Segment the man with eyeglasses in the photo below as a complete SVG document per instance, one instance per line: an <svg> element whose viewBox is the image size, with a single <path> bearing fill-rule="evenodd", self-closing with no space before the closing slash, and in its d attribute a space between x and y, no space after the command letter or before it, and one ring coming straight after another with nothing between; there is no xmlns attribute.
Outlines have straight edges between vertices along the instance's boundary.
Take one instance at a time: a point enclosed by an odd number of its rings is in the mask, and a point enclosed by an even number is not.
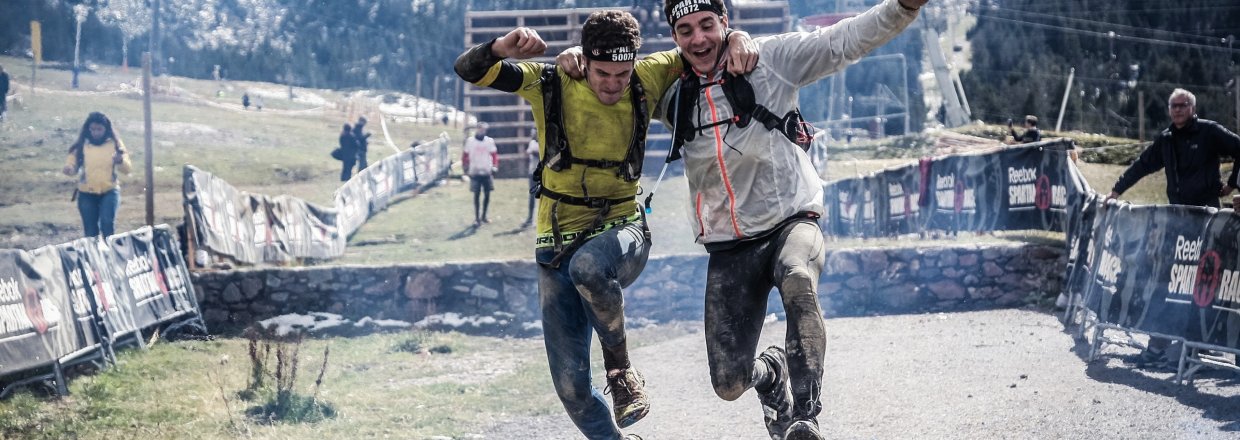
<svg viewBox="0 0 1240 440"><path fill-rule="evenodd" d="M1116 198L1142 178L1161 169L1165 170L1167 184L1166 193L1170 204L1220 208L1219 198L1229 195L1237 186L1237 177L1240 167L1234 167L1226 182L1220 181L1220 156L1226 155L1240 160L1240 137L1213 121L1198 118L1195 112L1196 98L1190 91L1177 88L1170 95L1168 108L1173 123L1157 135L1154 141L1118 179L1107 200ZM1133 360L1138 367L1151 366L1169 366L1167 353L1168 339L1151 338L1147 348Z"/></svg>

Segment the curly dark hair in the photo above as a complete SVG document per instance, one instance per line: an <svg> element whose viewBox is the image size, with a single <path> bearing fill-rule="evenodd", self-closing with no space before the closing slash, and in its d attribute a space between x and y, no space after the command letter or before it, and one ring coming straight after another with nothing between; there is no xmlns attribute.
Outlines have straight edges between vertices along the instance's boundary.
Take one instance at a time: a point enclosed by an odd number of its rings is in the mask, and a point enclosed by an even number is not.
<svg viewBox="0 0 1240 440"><path fill-rule="evenodd" d="M711 0L712 6L717 7L721 12L721 17L728 17L728 12L727 3L722 0ZM681 0L664 0L663 17L671 17L672 8ZM669 24L674 26L674 22Z"/></svg>
<svg viewBox="0 0 1240 440"><path fill-rule="evenodd" d="M635 18L627 11L615 10L605 10L592 13L585 22L582 29L582 47L586 52L595 49L611 49L619 47L632 47L635 51L640 48L642 42L639 25Z"/></svg>
<svg viewBox="0 0 1240 440"><path fill-rule="evenodd" d="M101 125L105 128L105 133L102 140L116 139L119 144L119 139L113 130L111 121L107 116L100 112L91 112L81 127L77 140L70 146L68 151L71 153L81 150L85 144L91 138L90 133L90 125L96 123Z"/></svg>

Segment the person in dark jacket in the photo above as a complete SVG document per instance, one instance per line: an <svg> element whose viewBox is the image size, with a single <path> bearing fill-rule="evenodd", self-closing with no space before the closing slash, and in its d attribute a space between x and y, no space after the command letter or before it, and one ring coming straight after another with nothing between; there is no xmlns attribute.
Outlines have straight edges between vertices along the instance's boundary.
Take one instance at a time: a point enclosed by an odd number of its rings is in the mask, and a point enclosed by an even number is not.
<svg viewBox="0 0 1240 440"><path fill-rule="evenodd" d="M1170 204L1220 207L1219 198L1228 195L1235 189L1237 173L1240 167L1234 168L1226 182L1222 182L1219 168L1221 155L1240 159L1240 137L1213 121L1198 118L1195 112L1195 95L1183 89L1175 89L1171 95L1168 106L1173 124L1161 132L1153 142L1119 178L1112 189L1108 199L1116 198L1134 185L1142 178L1161 169L1165 170L1167 181L1166 193Z"/></svg>
<svg viewBox="0 0 1240 440"><path fill-rule="evenodd" d="M352 127L348 124L344 124L341 132L339 136L339 145L342 168L340 178L342 182L348 181L351 176L357 157L357 142L352 131Z"/></svg>
<svg viewBox="0 0 1240 440"><path fill-rule="evenodd" d="M364 128L367 122L366 117L359 117L353 128L353 136L357 145L356 149L357 163L358 167L357 170L359 173L368 166L367 158L368 146L368 138L372 133L364 133Z"/></svg>
<svg viewBox="0 0 1240 440"><path fill-rule="evenodd" d="M1226 182L1220 182L1220 156L1226 155L1240 160L1240 137L1213 121L1198 118L1195 112L1195 96L1186 90L1176 88L1170 96L1168 107L1172 120L1171 126L1163 130L1138 158L1118 179L1107 200L1116 198L1142 178L1161 169L1165 170L1167 181L1166 193L1170 204L1220 207L1219 198L1229 194L1236 188L1238 167L1234 167ZM1151 337L1145 349L1132 360L1138 366L1157 365L1170 366L1172 356L1167 347L1171 344L1167 339Z"/></svg>
<svg viewBox="0 0 1240 440"><path fill-rule="evenodd" d="M1014 143L1019 144L1037 142L1041 140L1040 132L1037 126L1038 124L1038 118L1033 115L1026 115L1024 125L1025 130L1023 134L1018 135L1012 126L1011 119L1008 123L1009 129Z"/></svg>

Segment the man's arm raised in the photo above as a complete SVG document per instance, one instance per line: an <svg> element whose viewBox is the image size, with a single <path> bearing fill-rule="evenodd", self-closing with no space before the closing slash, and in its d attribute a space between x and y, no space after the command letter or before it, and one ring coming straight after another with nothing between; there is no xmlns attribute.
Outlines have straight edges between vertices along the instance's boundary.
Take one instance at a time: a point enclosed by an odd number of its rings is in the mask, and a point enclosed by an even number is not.
<svg viewBox="0 0 1240 440"><path fill-rule="evenodd" d="M547 46L536 31L530 28L520 27L497 39L475 46L458 57L454 65L455 72L463 79L472 83L478 83L494 65L507 58L525 59L544 54Z"/></svg>

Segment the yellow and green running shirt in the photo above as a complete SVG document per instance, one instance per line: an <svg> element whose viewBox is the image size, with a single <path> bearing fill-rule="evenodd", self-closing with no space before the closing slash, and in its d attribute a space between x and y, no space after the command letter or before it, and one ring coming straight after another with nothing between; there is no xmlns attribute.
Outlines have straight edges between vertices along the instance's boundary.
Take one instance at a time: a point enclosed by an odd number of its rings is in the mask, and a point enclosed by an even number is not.
<svg viewBox="0 0 1240 440"><path fill-rule="evenodd" d="M584 159L623 161L631 141L633 128L632 87L628 89L615 105L605 105L600 102L585 80L573 80L557 68L562 90L562 112L568 147L574 157ZM617 168L598 168L574 164L558 172L544 166L541 184L549 190L574 197L591 197L630 200L613 206L604 222L604 228L593 231L583 231L593 235L638 216L638 205L632 200L639 191L638 182L627 182L617 175ZM545 155L545 118L540 78L545 64L536 62L501 62L492 65L475 85L515 93L530 103L538 132L539 156ZM560 202L544 197L538 205L536 249L554 245L551 219L554 211L565 243L590 226L599 212L593 208ZM667 88L679 77L682 66L677 50L670 50L652 54L636 62L636 72L645 91L649 118Z"/></svg>

